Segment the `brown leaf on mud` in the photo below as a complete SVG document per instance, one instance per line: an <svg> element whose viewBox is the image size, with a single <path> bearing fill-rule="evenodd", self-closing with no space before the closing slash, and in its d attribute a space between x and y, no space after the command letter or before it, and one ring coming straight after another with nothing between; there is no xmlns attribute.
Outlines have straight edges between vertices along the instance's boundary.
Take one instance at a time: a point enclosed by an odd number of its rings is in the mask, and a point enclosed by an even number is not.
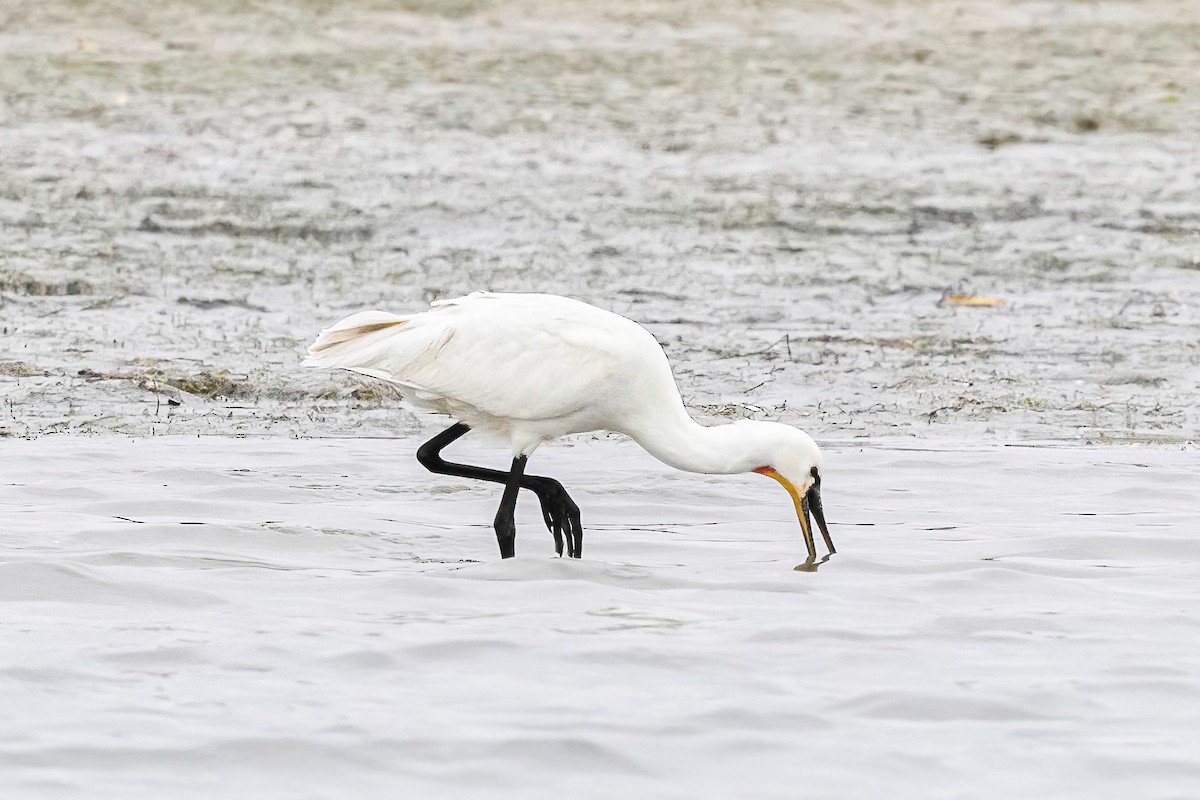
<svg viewBox="0 0 1200 800"><path fill-rule="evenodd" d="M997 307L1005 304L1005 300L1001 298L975 295L949 294L942 297L942 302L952 305L975 307Z"/></svg>

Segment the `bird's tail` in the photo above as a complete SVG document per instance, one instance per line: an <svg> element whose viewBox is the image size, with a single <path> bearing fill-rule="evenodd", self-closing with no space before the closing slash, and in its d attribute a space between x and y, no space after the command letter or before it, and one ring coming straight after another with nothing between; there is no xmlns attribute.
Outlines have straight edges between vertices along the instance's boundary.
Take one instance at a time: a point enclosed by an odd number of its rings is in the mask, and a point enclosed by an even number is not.
<svg viewBox="0 0 1200 800"><path fill-rule="evenodd" d="M374 351L379 341L371 334L408 323L412 317L400 316L380 311L372 310L356 313L321 331L318 337L308 349L308 355L302 365L306 367L331 369L340 368L352 369L361 365L368 352Z"/></svg>

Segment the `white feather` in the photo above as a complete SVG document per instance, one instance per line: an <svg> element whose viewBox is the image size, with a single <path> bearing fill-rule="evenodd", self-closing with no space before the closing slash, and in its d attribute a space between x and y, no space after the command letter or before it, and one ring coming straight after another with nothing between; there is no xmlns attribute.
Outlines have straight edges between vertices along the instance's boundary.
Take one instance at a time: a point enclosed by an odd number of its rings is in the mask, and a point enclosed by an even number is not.
<svg viewBox="0 0 1200 800"><path fill-rule="evenodd" d="M454 416L472 426L510 439L515 451L528 452L552 436L613 426L634 384L644 378L646 362L659 362L668 381L671 376L660 347L649 333L626 318L571 299L549 295L475 293L463 298L435 302L429 311L406 316L370 311L357 313L324 330L311 347L304 366L345 369L385 380L397 386L410 405Z"/></svg>
<svg viewBox="0 0 1200 800"><path fill-rule="evenodd" d="M630 435L656 457L679 468L696 472L734 473L769 465L786 474L795 473L797 486L810 482L809 467L820 464L820 451L807 435L791 426L747 421L712 427L698 426L685 410L663 349L648 331L625 317L569 298L543 294L506 294L477 292L464 297L434 302L429 310L407 316L369 310L355 314L322 331L310 349L304 366L344 369L388 381L398 388L407 402L418 408L452 416L474 428L507 438L515 454L528 455L544 441L566 434L607 429Z"/></svg>
<svg viewBox="0 0 1200 800"><path fill-rule="evenodd" d="M515 456L528 455L544 441L567 434L602 429L626 433L657 458L680 469L705 473L762 472L781 481L792 495L812 560L816 556L802 498L816 480L822 459L819 448L805 432L779 423L745 421L711 427L696 424L684 407L663 350L649 332L627 318L569 298L540 294L498 294L477 292L465 297L436 302L428 311L404 316L369 310L355 314L322 331L309 350L305 366L344 369L391 382L412 406L452 416L474 428L507 438Z"/></svg>

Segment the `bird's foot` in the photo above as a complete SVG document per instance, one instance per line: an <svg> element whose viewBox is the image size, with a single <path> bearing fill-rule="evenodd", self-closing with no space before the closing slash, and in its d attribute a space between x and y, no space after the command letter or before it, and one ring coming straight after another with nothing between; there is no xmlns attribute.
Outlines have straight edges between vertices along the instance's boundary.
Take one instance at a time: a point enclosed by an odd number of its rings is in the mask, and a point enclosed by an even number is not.
<svg viewBox="0 0 1200 800"><path fill-rule="evenodd" d="M545 523L554 538L556 551L559 556L563 555L565 541L568 557L580 558L582 554L583 532L579 508L558 481L548 478L540 478L534 490L539 498Z"/></svg>

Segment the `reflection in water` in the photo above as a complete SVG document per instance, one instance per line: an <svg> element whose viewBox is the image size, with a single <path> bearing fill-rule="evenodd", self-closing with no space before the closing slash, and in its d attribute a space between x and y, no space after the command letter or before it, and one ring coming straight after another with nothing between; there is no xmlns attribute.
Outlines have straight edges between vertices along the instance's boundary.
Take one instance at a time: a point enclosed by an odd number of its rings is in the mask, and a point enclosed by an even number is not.
<svg viewBox="0 0 1200 800"><path fill-rule="evenodd" d="M821 565L830 560L832 554L827 554L818 560L808 558L805 562L794 567L794 571L805 572L816 572Z"/></svg>

